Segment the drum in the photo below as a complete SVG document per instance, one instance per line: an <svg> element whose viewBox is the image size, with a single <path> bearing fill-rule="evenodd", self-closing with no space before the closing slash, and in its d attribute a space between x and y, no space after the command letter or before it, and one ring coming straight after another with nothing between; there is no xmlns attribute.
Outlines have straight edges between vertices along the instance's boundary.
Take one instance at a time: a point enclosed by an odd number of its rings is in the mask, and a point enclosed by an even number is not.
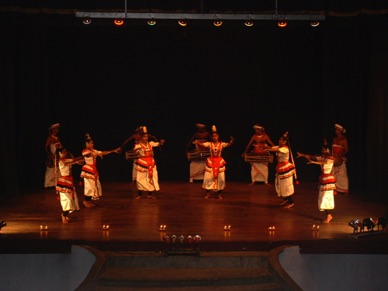
<svg viewBox="0 0 388 291"><path fill-rule="evenodd" d="M192 161L193 160L203 160L207 159L211 155L209 150L202 151L198 150L194 150L187 153L187 156L188 160Z"/></svg>
<svg viewBox="0 0 388 291"><path fill-rule="evenodd" d="M125 158L128 160L134 160L140 158L140 154L138 152L134 151L126 151L125 154Z"/></svg>
<svg viewBox="0 0 388 291"><path fill-rule="evenodd" d="M273 163L273 155L269 154L263 154L247 153L244 157L245 162L249 162L264 163L268 162L269 163Z"/></svg>

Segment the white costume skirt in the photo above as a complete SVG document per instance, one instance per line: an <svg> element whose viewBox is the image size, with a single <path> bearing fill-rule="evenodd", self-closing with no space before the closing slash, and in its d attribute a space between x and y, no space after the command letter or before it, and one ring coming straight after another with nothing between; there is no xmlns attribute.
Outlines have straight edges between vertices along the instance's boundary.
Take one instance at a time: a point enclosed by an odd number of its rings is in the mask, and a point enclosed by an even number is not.
<svg viewBox="0 0 388 291"><path fill-rule="evenodd" d="M263 182L268 183L268 163L261 163L251 162L251 178L252 182Z"/></svg>
<svg viewBox="0 0 388 291"><path fill-rule="evenodd" d="M158 181L158 174L157 168L156 164L153 168L152 174L152 178L150 179L149 173L147 168L139 167L141 166L136 165L136 179L137 189L141 191L146 191L150 192L155 191L159 191L160 189Z"/></svg>
<svg viewBox="0 0 388 291"><path fill-rule="evenodd" d="M60 203L63 211L71 211L69 212L75 211L80 209L77 194L75 190L71 193L65 192L59 192L60 199Z"/></svg>
<svg viewBox="0 0 388 291"><path fill-rule="evenodd" d="M197 180L203 180L206 166L206 161L204 160L194 160L190 162L190 169L189 167L190 173L190 179Z"/></svg>
<svg viewBox="0 0 388 291"><path fill-rule="evenodd" d="M219 191L224 189L226 185L225 176L225 171L221 171L218 173L218 177L215 179L211 168L206 168L205 174L204 175L204 179L202 187L204 189L214 191Z"/></svg>
<svg viewBox="0 0 388 291"><path fill-rule="evenodd" d="M287 197L293 195L294 193L293 177L292 175L286 178L281 179L278 174L276 174L275 183L275 187L278 197Z"/></svg>
<svg viewBox="0 0 388 291"><path fill-rule="evenodd" d="M327 190L321 191L320 189L318 199L318 209L321 211L334 209L334 190Z"/></svg>
<svg viewBox="0 0 388 291"><path fill-rule="evenodd" d="M89 196L94 198L97 199L101 196L102 196L102 188L99 179L95 180L88 178L85 177L84 180L84 194L85 196Z"/></svg>

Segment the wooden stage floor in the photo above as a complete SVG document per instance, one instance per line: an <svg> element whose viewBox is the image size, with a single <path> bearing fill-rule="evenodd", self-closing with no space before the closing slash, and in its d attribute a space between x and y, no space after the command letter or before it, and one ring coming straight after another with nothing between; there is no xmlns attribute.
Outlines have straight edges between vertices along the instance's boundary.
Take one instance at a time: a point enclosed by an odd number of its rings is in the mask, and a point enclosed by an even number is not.
<svg viewBox="0 0 388 291"><path fill-rule="evenodd" d="M63 224L60 217L61 209L53 189L33 191L0 203L0 219L8 223L0 230L0 253L26 253L67 251L72 244L90 245L103 250L162 250L167 246L163 237L175 235L185 237L199 235L201 239L200 250L215 250L247 251L268 250L281 245L299 245L304 253L388 253L388 229L358 234L356 237L348 224L351 220L371 217L375 220L388 214L388 205L367 200L364 195L335 195L335 208L332 213L334 218L328 225L321 222L325 215L317 209L317 184L311 182L295 185L295 206L287 210L279 205L283 201L276 196L274 186L268 187L259 183L252 186L242 182L228 182L223 194L224 199L220 200L215 197L204 199L205 192L201 187L201 182L160 182L161 191L155 193L158 199L134 199L137 194L134 184L122 182L102 182L103 196L96 202L97 206L93 209L85 208L82 204L82 187L77 186L81 209L71 214L70 224ZM231 231L224 231L224 225L231 225ZM159 231L160 225L166 225L166 231ZM41 231L40 226L47 226L48 230ZM109 225L109 230L104 230L102 225ZM319 226L319 230L313 230L313 225ZM269 230L273 225L276 230Z"/></svg>

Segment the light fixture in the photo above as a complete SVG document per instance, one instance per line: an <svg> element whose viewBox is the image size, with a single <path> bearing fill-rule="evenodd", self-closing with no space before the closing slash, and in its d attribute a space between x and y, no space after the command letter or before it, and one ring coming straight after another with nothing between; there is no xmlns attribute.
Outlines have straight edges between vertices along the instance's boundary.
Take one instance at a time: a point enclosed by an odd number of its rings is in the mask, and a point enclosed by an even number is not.
<svg viewBox="0 0 388 291"><path fill-rule="evenodd" d="M178 24L183 27L186 27L188 23L186 22L188 21L181 19L183 20L178 20Z"/></svg>
<svg viewBox="0 0 388 291"><path fill-rule="evenodd" d="M368 217L366 218L364 218L362 222L362 231L364 230L364 226L368 231L373 231L375 226L376 226L376 225L372 218Z"/></svg>
<svg viewBox="0 0 388 291"><path fill-rule="evenodd" d="M124 20L122 19L115 19L114 22L115 25L118 26L122 26L124 24Z"/></svg>
<svg viewBox="0 0 388 291"><path fill-rule="evenodd" d="M149 26L152 26L156 25L156 22L153 18L152 20L148 20L147 23Z"/></svg>
<svg viewBox="0 0 388 291"><path fill-rule="evenodd" d="M385 217L379 217L376 224L377 225L377 229L378 231L381 225L382 229L383 231L386 227L388 223L388 221L387 217L383 216Z"/></svg>
<svg viewBox="0 0 388 291"><path fill-rule="evenodd" d="M361 231L363 227L363 224L361 220L359 219L353 219L355 220L351 220L348 224L349 226L353 228L353 233L357 233Z"/></svg>
<svg viewBox="0 0 388 291"><path fill-rule="evenodd" d="M320 22L318 21L311 21L310 24L311 27L316 27L320 25Z"/></svg>
<svg viewBox="0 0 388 291"><path fill-rule="evenodd" d="M91 18L88 17L83 19L83 24L88 25L92 22Z"/></svg>
<svg viewBox="0 0 388 291"><path fill-rule="evenodd" d="M217 27L218 27L222 26L223 22L220 20L215 20L214 22L213 20L213 25Z"/></svg>
<svg viewBox="0 0 388 291"><path fill-rule="evenodd" d="M287 26L287 22L282 20L283 21L278 21L277 25L279 25L277 26L283 28Z"/></svg>
<svg viewBox="0 0 388 291"><path fill-rule="evenodd" d="M254 24L254 22L250 20L246 20L245 22L244 20L244 25L248 27L252 27Z"/></svg>
<svg viewBox="0 0 388 291"><path fill-rule="evenodd" d="M3 219L0 223L0 231L2 228L3 227L7 225L5 221Z"/></svg>

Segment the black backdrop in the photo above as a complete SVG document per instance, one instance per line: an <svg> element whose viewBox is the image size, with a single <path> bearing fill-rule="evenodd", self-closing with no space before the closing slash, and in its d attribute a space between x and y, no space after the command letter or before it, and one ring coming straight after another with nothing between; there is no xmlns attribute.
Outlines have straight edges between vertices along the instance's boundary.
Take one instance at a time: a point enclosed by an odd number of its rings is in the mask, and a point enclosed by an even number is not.
<svg viewBox="0 0 388 291"><path fill-rule="evenodd" d="M334 133L334 123L339 123L347 129L350 147L348 166L351 192L386 201L385 181L387 177L387 104L388 30L387 17L364 15L343 18L329 17L316 29L301 23L290 23L286 29L280 29L273 23L256 25L250 28L228 23L219 28L204 24L189 26L184 29L170 25L149 27L145 25L117 27L110 24L81 25L72 15L49 20L38 15L8 15L1 20L2 52L1 58L3 87L1 113L1 197L7 197L23 193L24 189L43 187L45 154L43 147L50 124L60 122L62 143L75 155L79 155L83 147L85 133L90 133L98 150L109 150L117 147L140 125L146 125L151 133L167 140L162 150L155 150L160 181L188 181L188 162L185 155L185 147L198 122L216 125L224 141L232 135L236 138L235 146L224 151L227 162L227 181L250 181L250 167L240 156L253 133L252 125L256 123L262 124L275 143L284 131L289 131L293 152L319 153L323 138L332 140ZM98 161L102 181L130 181L132 164L121 155L112 154ZM318 166L306 165L305 161L296 160L299 181L316 181L319 174ZM270 170L272 181L275 167L272 163ZM75 177L80 169L74 166Z"/></svg>

